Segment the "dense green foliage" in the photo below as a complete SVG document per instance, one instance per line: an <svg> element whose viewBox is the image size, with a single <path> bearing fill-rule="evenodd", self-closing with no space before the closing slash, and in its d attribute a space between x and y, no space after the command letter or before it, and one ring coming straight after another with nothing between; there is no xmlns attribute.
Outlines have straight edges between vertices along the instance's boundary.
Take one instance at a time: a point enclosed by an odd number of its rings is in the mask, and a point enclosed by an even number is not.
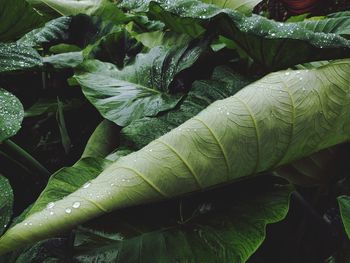
<svg viewBox="0 0 350 263"><path fill-rule="evenodd" d="M264 255L276 233L269 230L295 220L297 225L285 227L298 243L302 241L308 225L323 237L314 238L303 256L293 255L284 262L344 262L348 255L350 230L350 193L348 157L350 133L350 17L347 11L313 17L309 14L291 18L288 22L278 22L267 18L268 14L254 14L253 9L261 1L243 0L222 1L178 0L127 0L121 1L99 0L22 0L0 1L0 262L209 262L281 262L278 255ZM329 248L315 255L312 251L317 242L328 242ZM274 241L271 251L278 250L280 243Z"/></svg>

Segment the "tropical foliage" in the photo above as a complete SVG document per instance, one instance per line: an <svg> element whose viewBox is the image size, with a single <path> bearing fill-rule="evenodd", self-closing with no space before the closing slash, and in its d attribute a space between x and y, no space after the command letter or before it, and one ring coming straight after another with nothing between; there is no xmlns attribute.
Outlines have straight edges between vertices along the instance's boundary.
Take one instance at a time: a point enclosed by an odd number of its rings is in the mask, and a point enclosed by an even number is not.
<svg viewBox="0 0 350 263"><path fill-rule="evenodd" d="M209 262L350 262L350 192L348 155L350 134L350 11L327 12L321 16L305 12L319 8L318 1L309 1L302 6L292 1L280 1L287 11L284 22L274 20L269 10L255 14L266 3L252 0L213 1L187 0L127 0L121 1L99 0L22 0L0 1L0 262Z"/></svg>

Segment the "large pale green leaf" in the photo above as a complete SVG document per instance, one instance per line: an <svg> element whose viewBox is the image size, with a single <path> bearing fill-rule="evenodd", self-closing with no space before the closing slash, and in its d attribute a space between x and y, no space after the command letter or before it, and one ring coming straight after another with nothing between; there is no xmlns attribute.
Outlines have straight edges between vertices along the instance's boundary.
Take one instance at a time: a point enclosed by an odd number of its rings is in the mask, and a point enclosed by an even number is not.
<svg viewBox="0 0 350 263"><path fill-rule="evenodd" d="M13 194L11 186L6 178L0 175L0 236L1 236L10 220L12 215L13 203Z"/></svg>
<svg viewBox="0 0 350 263"><path fill-rule="evenodd" d="M340 196L339 198L338 196L338 201L341 215L344 227L345 227L345 230L350 240L350 197L348 196Z"/></svg>
<svg viewBox="0 0 350 263"><path fill-rule="evenodd" d="M88 61L83 64L82 69L74 76L81 86L85 95L89 100L100 112L105 118L121 126L125 126L133 120L146 116L153 116L161 112L175 107L182 96L181 94L170 94L170 86L179 73L193 65L197 60L203 50L202 46L191 48L186 46L169 49L158 47L151 49L149 53L143 54L139 54L136 58L134 64L125 67L119 71L114 65L94 60Z"/></svg>
<svg viewBox="0 0 350 263"><path fill-rule="evenodd" d="M0 253L5 253L17 247L31 242L49 237L98 216L116 209L173 197L188 193L247 178L253 175L291 162L350 139L350 65L349 60L341 60L313 70L283 71L270 74L246 87L231 97L214 102L204 110L175 129L152 142L140 150L119 159L106 169L86 187L81 188L57 202L52 209L45 209L30 216L23 222L10 229L0 240Z"/></svg>
<svg viewBox="0 0 350 263"><path fill-rule="evenodd" d="M72 15L83 14L91 15L97 12L97 10L101 8L109 2L108 0L27 0L30 4L36 8L43 10L48 10L55 11L60 14L66 16Z"/></svg>
<svg viewBox="0 0 350 263"><path fill-rule="evenodd" d="M222 9L214 5L205 4L200 1L192 0L178 0L173 2L159 3L152 1L150 2L148 8L149 15L155 19L161 20L170 28L178 32L186 33L192 36L196 36L208 30L221 34L232 40L251 57L257 62L270 70L279 69L306 62L347 57L350 53L350 41L343 36L348 34L349 24L347 17L340 17L330 18L318 21L308 21L289 23L282 23L267 19L261 16L255 15L248 17L241 14L233 10L226 9Z"/></svg>
<svg viewBox="0 0 350 263"><path fill-rule="evenodd" d="M223 262L235 260L234 262L245 262L260 245L264 239L266 225L282 220L288 211L289 197L292 187L277 185L278 181L264 177L195 195L188 196L184 198L126 209L91 222L83 228L79 228L75 233L73 252L76 262L150 262L154 263L173 262ZM71 249L67 250L66 246L51 246L60 243L60 239L54 238L36 244L30 248L26 248L18 258L12 256L8 263L17 262L34 262L52 259L70 259Z"/></svg>
<svg viewBox="0 0 350 263"><path fill-rule="evenodd" d="M5 140L13 136L17 133L21 126L22 121L24 116L24 112L23 107L20 101L12 94L5 90L0 88L0 143Z"/></svg>
<svg viewBox="0 0 350 263"><path fill-rule="evenodd" d="M119 140L119 136L120 128L112 122L107 120L103 120L97 127L91 136L86 146L82 155L82 158L91 157L95 157L104 158L114 150L118 146Z"/></svg>
<svg viewBox="0 0 350 263"><path fill-rule="evenodd" d="M28 46L13 43L5 44L0 44L0 73L19 71L30 70L42 67L42 59L36 50Z"/></svg>
<svg viewBox="0 0 350 263"><path fill-rule="evenodd" d="M1 19L0 28L0 42L7 42L16 40L24 34L33 29L40 26L45 20L45 19L32 9L30 5L24 0L10 0L12 1L0 0L0 15Z"/></svg>
<svg viewBox="0 0 350 263"><path fill-rule="evenodd" d="M215 69L211 80L204 80L194 82L191 89L182 102L181 106L162 115L153 118L147 117L134 121L129 125L122 129L121 134L122 136L121 141L122 147L130 147L136 150L140 149L155 139L156 139L185 122L187 120L194 116L211 104L217 100L223 99L231 96L252 81L237 74L228 68L224 67L219 67Z"/></svg>
<svg viewBox="0 0 350 263"><path fill-rule="evenodd" d="M48 185L41 194L37 201L34 204L28 212L27 215L40 211L46 207L54 208L54 202L61 199L80 188L84 185L88 185L87 181L88 182L93 179L110 164L110 161L105 160L101 158L92 158L88 157L78 161L74 166L66 168L62 168L54 174L52 176L49 180Z"/></svg>

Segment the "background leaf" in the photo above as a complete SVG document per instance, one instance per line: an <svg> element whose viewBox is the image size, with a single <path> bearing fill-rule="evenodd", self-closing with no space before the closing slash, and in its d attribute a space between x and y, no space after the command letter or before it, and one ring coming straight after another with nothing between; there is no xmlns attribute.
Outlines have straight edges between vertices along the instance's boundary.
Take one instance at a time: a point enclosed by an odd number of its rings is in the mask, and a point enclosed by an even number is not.
<svg viewBox="0 0 350 263"><path fill-rule="evenodd" d="M108 232L95 232L81 228L77 233L75 241L75 254L78 262L140 262L144 263L153 262L157 263L164 262L227 262L244 263L255 252L265 238L265 230L267 224L275 223L283 219L287 215L289 204L289 198L292 188L277 186L272 187L263 182L264 187L258 188L252 187L255 183L250 180L250 184L242 183L238 185L245 190L245 194L239 194L235 186L227 187L222 189L188 197L179 200L128 209L110 216L110 226L119 230L113 236ZM94 225L100 225L104 221L99 219ZM159 211L164 211L160 216ZM142 217L142 222L138 219Z"/></svg>
<svg viewBox="0 0 350 263"><path fill-rule="evenodd" d="M31 70L39 68L43 66L41 57L36 50L30 47L18 44L13 43L7 44L0 44L0 73L12 72L19 71Z"/></svg>
<svg viewBox="0 0 350 263"><path fill-rule="evenodd" d="M12 94L5 90L0 88L0 143L5 140L13 136L17 133L21 126L22 121L24 116L24 112L23 107L20 101Z"/></svg>
<svg viewBox="0 0 350 263"><path fill-rule="evenodd" d="M41 16L35 11L31 7L25 0L13 0L9 1L3 0L0 3L0 15L1 19L0 30L0 42L7 42L16 40L24 34L37 27L43 24L45 17Z"/></svg>
<svg viewBox="0 0 350 263"><path fill-rule="evenodd" d="M337 198L338 200L340 211L345 230L350 240L350 197L348 196L341 196Z"/></svg>
<svg viewBox="0 0 350 263"><path fill-rule="evenodd" d="M66 40L69 36L69 31L72 21L72 17L62 17L55 19L48 22L41 28L37 28L26 34L16 42L20 44L33 47L41 47L50 43L53 44L57 42L61 42L62 40Z"/></svg>
<svg viewBox="0 0 350 263"><path fill-rule="evenodd" d="M216 5L222 8L227 8L239 11L240 12L246 14L251 14L254 8L257 4L261 2L260 0L202 0L202 2L210 4Z"/></svg>
<svg viewBox="0 0 350 263"><path fill-rule="evenodd" d="M261 16L253 15L249 17L245 16L234 10L223 9L194 0L178 0L174 2L168 2L160 4L151 1L149 5L149 15L155 19L162 21L170 28L175 31L185 33L193 36L197 36L205 31L205 29L212 30L232 40L252 58L253 60L271 71L284 68L298 64L318 60L333 59L347 57L350 52L350 41L342 36L348 27L348 23L344 23L344 17L326 19L320 21L306 22L282 23L273 21Z"/></svg>
<svg viewBox="0 0 350 263"><path fill-rule="evenodd" d="M70 15L85 14L91 15L108 3L108 0L81 0L83 1L75 0L27 0L31 5L43 11L48 10L54 11L61 15L68 16Z"/></svg>
<svg viewBox="0 0 350 263"><path fill-rule="evenodd" d="M82 158L91 157L105 158L108 154L112 152L118 145L119 141L119 134L120 128L112 122L107 120L103 120L97 127L91 136L86 146L82 155Z"/></svg>
<svg viewBox="0 0 350 263"><path fill-rule="evenodd" d="M0 237L4 231L9 223L12 216L12 212L14 199L12 190L11 186L6 178L0 175Z"/></svg>
<svg viewBox="0 0 350 263"><path fill-rule="evenodd" d="M126 66L122 70L118 70L114 65L93 60L85 62L75 77L82 88L85 95L89 100L100 112L105 118L121 126L125 126L133 120L146 116L153 116L161 112L175 107L181 98L181 94L170 95L171 85L177 74L193 65L203 51L201 46L192 49L186 46L171 49L167 49L160 47L153 48L149 53L143 54L139 54L132 65Z"/></svg>
<svg viewBox="0 0 350 263"><path fill-rule="evenodd" d="M147 117L134 121L129 125L121 130L121 137L121 147L130 147L134 149L140 149L155 139L156 139L175 128L197 114L215 101L229 97L233 95L245 86L253 81L234 72L227 67L217 67L214 71L211 80L204 80L194 82L190 91L183 100L178 108L167 112L163 115L151 118Z"/></svg>

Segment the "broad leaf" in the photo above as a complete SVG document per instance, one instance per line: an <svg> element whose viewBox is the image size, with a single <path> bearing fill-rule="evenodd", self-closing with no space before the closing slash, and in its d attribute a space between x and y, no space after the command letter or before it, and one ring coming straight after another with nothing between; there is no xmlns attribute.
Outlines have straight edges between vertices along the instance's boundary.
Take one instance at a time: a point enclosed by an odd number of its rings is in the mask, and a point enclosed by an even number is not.
<svg viewBox="0 0 350 263"><path fill-rule="evenodd" d="M181 45L188 42L191 38L188 35L184 34L179 34L175 32L171 31L155 31L151 32L148 32L139 34L134 37L139 41L145 46L149 48L153 48L157 46L169 47Z"/></svg>
<svg viewBox="0 0 350 263"><path fill-rule="evenodd" d="M83 64L82 69L74 76L82 87L84 94L106 119L112 121L121 126L125 126L133 120L146 116L153 116L161 112L175 107L182 96L181 94L175 95L170 94L171 85L178 74L194 64L204 49L200 46L193 48L185 46L171 49L167 49L160 47L153 48L149 53L143 54L139 54L136 58L134 64L127 66L119 71L114 65L94 60L88 61Z"/></svg>
<svg viewBox="0 0 350 263"><path fill-rule="evenodd" d="M254 8L257 4L261 2L261 0L202 0L204 3L216 5L222 8L227 8L239 11L246 14L251 14Z"/></svg>
<svg viewBox="0 0 350 263"><path fill-rule="evenodd" d="M66 53L58 54L46 57L43 58L43 62L50 65L54 68L57 69L74 68L80 65L84 60L83 53L81 52L70 52Z"/></svg>
<svg viewBox="0 0 350 263"><path fill-rule="evenodd" d="M41 25L45 21L44 17L41 16L28 5L25 0L13 0L9 1L3 0L0 3L0 15L1 19L0 30L0 42L7 42L16 40L24 34L33 29Z"/></svg>
<svg viewBox="0 0 350 263"><path fill-rule="evenodd" d="M74 166L66 168L61 169L52 175L52 176L49 180L48 185L41 194L37 201L34 204L28 212L26 216L34 213L40 211L46 207L50 208L48 209L54 208L55 204L54 202L63 198L69 194L84 186L88 186L88 182L93 179L111 163L106 160L98 158L85 158L78 161Z"/></svg>
<svg viewBox="0 0 350 263"><path fill-rule="evenodd" d="M197 2L200 2L214 5L221 8L224 8L236 10L242 13L249 14L251 14L254 7L260 2L262 1L258 0L200 0ZM156 2L164 4L171 4L171 2L163 0L154 0L156 1L148 0L123 0L119 5L125 9L135 12L143 12L148 10L148 6L150 2ZM173 1L174 3L179 2L178 0L177 1Z"/></svg>
<svg viewBox="0 0 350 263"><path fill-rule="evenodd" d="M0 73L19 71L30 70L42 67L42 59L36 50L30 47L18 44L13 43L9 44L0 44Z"/></svg>
<svg viewBox="0 0 350 263"><path fill-rule="evenodd" d="M219 67L215 69L211 80L194 82L190 91L186 96L181 104L181 106L176 109L172 110L161 116L151 118L147 117L134 121L122 130L121 146L131 147L137 151L149 143L175 128L197 114L215 101L229 97L233 95L242 88L252 81L233 72L229 68L223 67Z"/></svg>
<svg viewBox="0 0 350 263"><path fill-rule="evenodd" d="M233 10L223 9L194 0L178 0L173 2L168 2L160 4L155 2L150 2L149 7L149 15L155 19L161 20L169 27L178 32L186 33L192 36L196 36L203 33L206 29L218 32L224 36L232 40L250 56L257 62L270 70L279 69L306 62L347 57L350 53L350 41L342 36L349 28L349 24L344 17L331 18L318 21L312 21L289 23L281 23L269 20L261 16L254 15L247 17Z"/></svg>
<svg viewBox="0 0 350 263"><path fill-rule="evenodd" d="M119 138L119 134L120 128L112 122L107 120L103 120L97 127L90 138L86 146L82 155L82 158L91 157L105 158L109 154L118 146Z"/></svg>
<svg viewBox="0 0 350 263"><path fill-rule="evenodd" d="M26 0L33 6L41 10L49 10L54 11L61 15L66 16L72 15L83 14L91 15L97 12L97 10L101 8L109 2L108 0L81 0L83 1L77 0Z"/></svg>
<svg viewBox="0 0 350 263"><path fill-rule="evenodd" d="M35 47L41 47L44 45L58 43L67 40L69 36L69 32L71 25L72 21L72 17L61 17L46 23L44 27L36 29L28 33L16 42L23 45Z"/></svg>
<svg viewBox="0 0 350 263"><path fill-rule="evenodd" d="M0 88L0 143L5 140L15 135L18 131L20 129L24 114L23 106L17 98L6 90Z"/></svg>
<svg viewBox="0 0 350 263"><path fill-rule="evenodd" d="M265 237L265 231L266 225L282 220L287 215L291 188L278 186L272 187L262 183L265 187L251 187L255 183L250 181L250 184L241 184L174 201L150 205L122 211L113 215L113 220L105 222L117 230L118 235L114 235L98 232L87 231L83 229L77 231L75 242L75 252L78 262L126 262L130 263L139 262L160 262L228 262L243 263L252 255L261 244ZM245 189L244 194L238 194L238 187ZM97 221L102 225L104 221L102 219ZM223 200L230 200L230 202L223 202Z"/></svg>
<svg viewBox="0 0 350 263"><path fill-rule="evenodd" d="M348 196L340 196L339 198L338 196L338 201L341 215L344 227L345 227L345 230L350 240L350 197Z"/></svg>
<svg viewBox="0 0 350 263"><path fill-rule="evenodd" d="M51 114L56 113L57 111L58 106L57 99L40 99L29 108L25 110L24 116L25 118L41 116L41 115L50 113ZM62 103L62 107L64 111L66 111L78 108L82 105L82 101L79 99L70 99L72 100L67 100L63 102Z"/></svg>
<svg viewBox="0 0 350 263"><path fill-rule="evenodd" d="M118 66L118 68L122 68L128 61L129 57L132 57L142 50L142 46L133 38L130 35L124 28L115 27L107 34L101 38L96 42L85 49L84 52L85 57L92 59L97 59L101 61L106 62L112 63Z"/></svg>
<svg viewBox="0 0 350 263"><path fill-rule="evenodd" d="M257 173L273 169L329 147L349 140L350 132L350 76L350 60L341 60L313 70L287 71L272 73L248 86L231 97L214 102L204 110L175 129L152 142L140 150L119 159L106 169L86 187L81 188L57 202L52 209L45 209L31 215L23 222L10 229L0 240L0 253L5 253L17 247L31 242L49 237L107 212L129 206L165 199L247 178Z"/></svg>
<svg viewBox="0 0 350 263"><path fill-rule="evenodd" d="M75 233L73 252L74 258L77 262L174 262L218 262L232 261L237 262L245 262L261 244L265 237L265 229L267 224L271 224L281 220L285 217L289 206L289 196L292 188L287 186L275 185L276 181L269 177L245 181L246 182L174 200L126 209L98 219L83 227L78 228ZM36 262L41 260L58 259L64 260L71 259L70 253L71 249L67 247L68 243L65 238L54 238L36 244L30 248L26 248L18 258L12 257L6 262ZM224 203L223 200L232 200Z"/></svg>
<svg viewBox="0 0 350 263"><path fill-rule="evenodd" d="M13 203L14 199L12 190L11 186L6 178L0 175L0 236L1 236L10 221L12 215Z"/></svg>
<svg viewBox="0 0 350 263"><path fill-rule="evenodd" d="M71 17L61 17L54 19L47 23L41 28L35 29L25 35L16 42L19 44L38 48L43 47L45 50L54 45L61 44L68 44L77 46L83 48L95 42L115 28L112 22L103 22L100 17L90 17L86 15L78 15Z"/></svg>

